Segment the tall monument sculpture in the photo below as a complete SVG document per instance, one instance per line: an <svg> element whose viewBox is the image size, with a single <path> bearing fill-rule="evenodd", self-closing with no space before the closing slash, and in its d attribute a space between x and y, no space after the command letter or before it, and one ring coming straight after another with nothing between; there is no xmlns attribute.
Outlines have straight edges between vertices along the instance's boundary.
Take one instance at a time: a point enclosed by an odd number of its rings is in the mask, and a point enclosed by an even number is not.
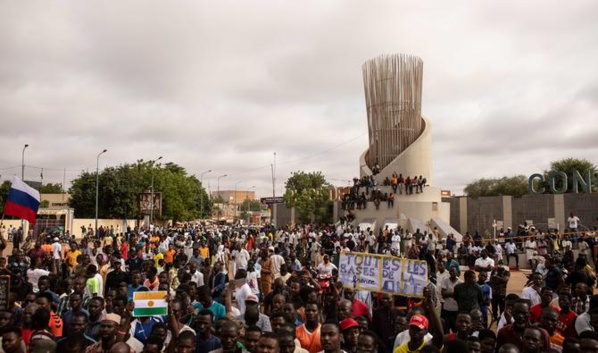
<svg viewBox="0 0 598 353"><path fill-rule="evenodd" d="M437 226L444 235L457 232L447 223L450 217L450 204L442 202L440 189L434 186L432 171L432 138L430 122L422 116L422 96L423 62L419 57L403 54L381 55L368 61L363 64L363 74L369 138L368 148L360 157L360 177L373 176L377 187L383 194L393 193L391 187L383 185L385 179L391 177L393 173L402 174L403 178L424 176L426 183L423 192L410 194L395 194L395 202L393 207L368 207L364 210L355 210L357 222L376 222L375 230L394 220L403 227L423 231Z"/></svg>
<svg viewBox="0 0 598 353"><path fill-rule="evenodd" d="M390 164L396 157L416 140L422 132L423 124L421 113L423 63L420 58L406 55L393 55L389 56L381 56L368 61L363 66L363 72L368 121L369 145L368 164L372 166L377 163L383 168Z"/></svg>

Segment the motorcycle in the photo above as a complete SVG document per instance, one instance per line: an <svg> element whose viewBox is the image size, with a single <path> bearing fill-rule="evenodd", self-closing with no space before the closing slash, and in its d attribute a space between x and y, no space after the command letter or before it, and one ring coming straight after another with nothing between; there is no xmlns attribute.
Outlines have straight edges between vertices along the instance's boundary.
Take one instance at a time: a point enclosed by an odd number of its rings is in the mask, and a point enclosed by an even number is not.
<svg viewBox="0 0 598 353"><path fill-rule="evenodd" d="M320 297L325 293L331 292L332 290L332 286L331 281L333 277L331 274L319 273L317 276L318 285L320 286L320 289L318 293Z"/></svg>

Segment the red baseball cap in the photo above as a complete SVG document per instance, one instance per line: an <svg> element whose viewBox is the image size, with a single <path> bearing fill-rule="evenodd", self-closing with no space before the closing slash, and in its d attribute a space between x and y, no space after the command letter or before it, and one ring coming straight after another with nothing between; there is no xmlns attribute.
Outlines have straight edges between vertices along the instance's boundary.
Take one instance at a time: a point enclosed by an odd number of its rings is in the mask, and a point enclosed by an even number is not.
<svg viewBox="0 0 598 353"><path fill-rule="evenodd" d="M349 318L345 319L340 322L341 330L343 331L350 328L354 327L358 327L360 326L358 322L354 319L352 318Z"/></svg>
<svg viewBox="0 0 598 353"><path fill-rule="evenodd" d="M409 322L410 327L411 326L415 326L421 329L428 329L429 325L428 319L423 315L419 314L418 314L412 316Z"/></svg>

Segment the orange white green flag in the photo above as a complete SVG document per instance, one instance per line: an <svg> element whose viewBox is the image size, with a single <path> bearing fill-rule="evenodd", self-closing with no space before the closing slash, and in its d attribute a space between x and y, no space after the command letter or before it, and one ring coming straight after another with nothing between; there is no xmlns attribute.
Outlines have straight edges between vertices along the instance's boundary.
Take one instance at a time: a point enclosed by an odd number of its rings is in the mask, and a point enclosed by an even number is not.
<svg viewBox="0 0 598 353"><path fill-rule="evenodd" d="M166 300L167 295L167 291L142 291L140 292L133 292L133 298L134 304L133 315L134 317L155 316L164 316L168 315L168 304Z"/></svg>

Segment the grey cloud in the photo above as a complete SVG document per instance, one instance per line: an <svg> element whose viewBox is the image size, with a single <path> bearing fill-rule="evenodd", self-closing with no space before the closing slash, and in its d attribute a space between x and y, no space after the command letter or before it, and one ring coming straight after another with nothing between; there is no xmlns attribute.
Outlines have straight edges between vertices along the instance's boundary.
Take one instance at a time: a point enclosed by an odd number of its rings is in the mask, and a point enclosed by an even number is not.
<svg viewBox="0 0 598 353"><path fill-rule="evenodd" d="M594 49L598 22L594 19L598 6L593 0L565 4L559 1L480 3L461 2L439 3L305 1L300 3L218 1L169 3L138 1L116 3L71 1L57 4L34 2L7 2L0 5L0 113L3 125L0 131L0 173L3 179L19 171L22 144L31 143L25 158L33 177L43 165L45 181L62 182L65 166L68 181L84 169L95 170L95 157L104 147L110 150L101 160L101 167L163 156L165 160L179 163L195 175L212 168L211 178L227 173L220 186L232 187L242 177L246 187L257 185L258 196L271 194L270 166L277 151L277 189L294 170L320 170L340 184L358 174L358 158L368 144L361 66L364 61L384 53L404 52L420 56L424 61L424 92L423 113L433 124L435 182L459 193L463 186L477 177L533 172L544 168L552 160L569 156L596 161L596 86L598 53ZM214 190L216 179L209 179L210 185Z"/></svg>

